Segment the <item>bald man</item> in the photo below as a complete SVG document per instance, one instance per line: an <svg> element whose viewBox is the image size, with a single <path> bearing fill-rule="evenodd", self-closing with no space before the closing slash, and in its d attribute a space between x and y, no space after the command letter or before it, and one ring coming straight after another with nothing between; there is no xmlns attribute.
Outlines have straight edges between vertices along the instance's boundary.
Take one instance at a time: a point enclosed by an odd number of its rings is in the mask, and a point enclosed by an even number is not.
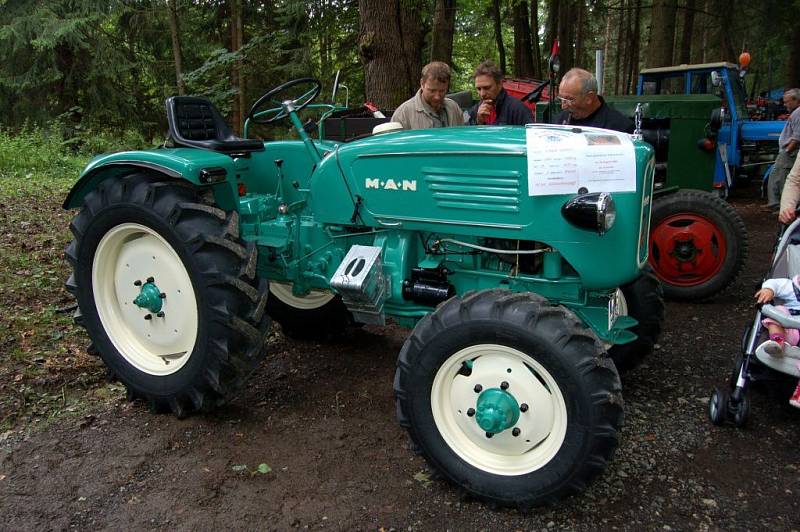
<svg viewBox="0 0 800 532"><path fill-rule="evenodd" d="M559 86L559 98L563 111L557 115L554 123L560 124L604 128L632 134L634 128L633 121L607 105L602 97L598 93L598 83L595 77L588 71L578 68L573 68L564 75Z"/></svg>

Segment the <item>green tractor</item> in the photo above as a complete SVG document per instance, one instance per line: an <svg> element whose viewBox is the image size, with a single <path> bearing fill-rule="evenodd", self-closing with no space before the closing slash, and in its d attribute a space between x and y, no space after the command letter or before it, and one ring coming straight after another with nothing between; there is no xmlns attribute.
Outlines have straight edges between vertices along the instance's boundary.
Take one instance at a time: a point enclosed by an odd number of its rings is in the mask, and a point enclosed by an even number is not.
<svg viewBox="0 0 800 532"><path fill-rule="evenodd" d="M180 416L205 411L229 400L263 359L271 319L289 336L308 339L339 333L354 323L382 324L389 318L412 329L398 357L394 386L399 421L432 467L457 486L488 503L526 508L581 491L612 459L624 415L619 370L631 367L652 349L660 330L664 311L659 282L646 268L654 169L653 148L625 137L553 126L456 128L376 133L347 143L310 137L297 115L303 108L324 110L323 124L338 111L333 105L312 103L321 90L319 81L304 77L268 91L251 109L246 125L289 119L300 140L266 142L235 137L209 99L177 96L166 100L171 138L159 149L103 155L92 160L64 202L65 209L80 208L71 225L74 239L65 252L73 271L66 285L79 301L76 315L111 374L125 384L131 397ZM625 183L609 193L594 182L560 181L561 189L540 193L560 171L547 145L567 147L567 156L584 157L580 149L619 163L613 179Z"/></svg>

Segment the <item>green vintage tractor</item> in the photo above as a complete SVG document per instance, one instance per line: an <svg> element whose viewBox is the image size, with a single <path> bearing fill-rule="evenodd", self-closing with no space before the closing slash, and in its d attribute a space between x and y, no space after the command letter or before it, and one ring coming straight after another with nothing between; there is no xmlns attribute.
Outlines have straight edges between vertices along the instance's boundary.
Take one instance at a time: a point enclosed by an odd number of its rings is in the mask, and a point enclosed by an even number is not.
<svg viewBox="0 0 800 532"><path fill-rule="evenodd" d="M625 138L555 127L490 127L384 132L345 143L310 137L297 115L302 108L321 108L327 118L343 120L332 105L311 103L321 90L319 81L307 78L283 84L261 97L249 113L248 125L289 119L301 140L265 142L235 137L213 105L203 97L172 97L166 102L171 135L163 148L99 156L88 165L63 205L80 209L70 227L75 237L65 253L74 271L66 285L78 300L77 317L111 373L126 385L130 396L181 416L213 408L231 397L263 359L271 317L288 336L312 338L339 333L353 323L384 324L387 318L413 329L399 354L394 384L398 418L431 466L454 484L487 502L526 508L582 490L613 456L624 414L618 368L632 367L653 347L664 316L659 283L647 269L648 229L654 172L652 147ZM584 147L597 155L623 153L615 178L627 184L613 193L562 180L562 193L532 193L561 170L536 163L530 154L532 143ZM537 156L558 163L540 148Z"/></svg>

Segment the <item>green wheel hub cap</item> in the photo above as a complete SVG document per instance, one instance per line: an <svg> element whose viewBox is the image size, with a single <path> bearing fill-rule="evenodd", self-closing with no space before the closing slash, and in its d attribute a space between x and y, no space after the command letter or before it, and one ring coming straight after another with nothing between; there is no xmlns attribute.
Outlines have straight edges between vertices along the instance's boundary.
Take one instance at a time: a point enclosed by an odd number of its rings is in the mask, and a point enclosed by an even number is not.
<svg viewBox="0 0 800 532"><path fill-rule="evenodd" d="M515 425L519 419L520 415L520 407L513 395L499 388L491 388L482 392L478 398L476 409L476 421L481 428L488 433L497 434Z"/></svg>
<svg viewBox="0 0 800 532"><path fill-rule="evenodd" d="M146 282L141 288L139 295L135 298L134 303L139 307L154 313L157 313L161 311L163 303L162 302L161 292L157 286L152 282Z"/></svg>

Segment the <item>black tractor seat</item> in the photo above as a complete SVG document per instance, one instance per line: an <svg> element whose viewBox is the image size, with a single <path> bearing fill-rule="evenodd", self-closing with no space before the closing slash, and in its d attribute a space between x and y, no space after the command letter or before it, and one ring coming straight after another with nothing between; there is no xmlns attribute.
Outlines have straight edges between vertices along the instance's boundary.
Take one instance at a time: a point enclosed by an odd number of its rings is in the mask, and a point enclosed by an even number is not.
<svg viewBox="0 0 800 532"><path fill-rule="evenodd" d="M238 154L244 155L254 152L264 150L263 142L258 140L244 139L237 137L227 125L219 112L208 98L193 96L174 96L166 99L166 106L170 137L174 146L185 147L202 148L231 155Z"/></svg>

